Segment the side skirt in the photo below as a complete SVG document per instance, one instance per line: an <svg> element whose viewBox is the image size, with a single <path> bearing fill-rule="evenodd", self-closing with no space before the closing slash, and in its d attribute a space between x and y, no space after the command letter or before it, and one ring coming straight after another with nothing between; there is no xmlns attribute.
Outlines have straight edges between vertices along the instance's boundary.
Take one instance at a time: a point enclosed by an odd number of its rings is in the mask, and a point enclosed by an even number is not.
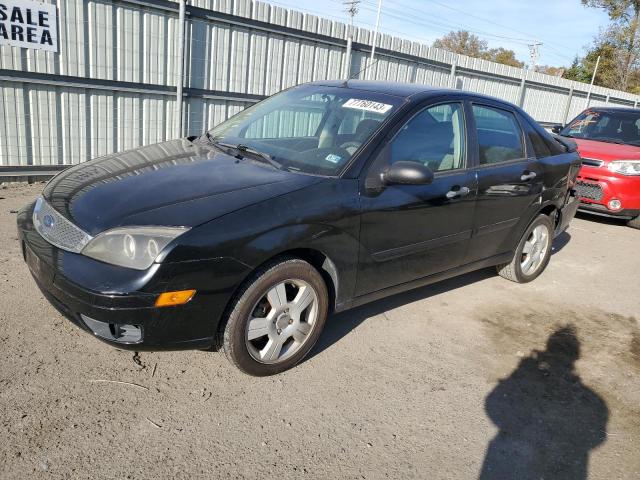
<svg viewBox="0 0 640 480"><path fill-rule="evenodd" d="M513 252L506 252L489 258L471 263L435 274L373 292L352 299L337 305L334 311L339 312L348 310L389 296L431 284L454 277L480 269L493 266L511 261L513 257Z"/></svg>

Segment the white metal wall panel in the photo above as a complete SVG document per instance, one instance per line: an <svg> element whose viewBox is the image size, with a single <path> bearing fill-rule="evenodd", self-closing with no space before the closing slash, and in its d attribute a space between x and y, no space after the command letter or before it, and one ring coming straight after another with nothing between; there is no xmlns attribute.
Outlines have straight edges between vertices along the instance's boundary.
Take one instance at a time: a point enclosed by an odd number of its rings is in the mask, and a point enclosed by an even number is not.
<svg viewBox="0 0 640 480"><path fill-rule="evenodd" d="M57 5L59 18L59 53L54 53L0 46L0 69L77 77L78 86L6 79L0 82L0 163L17 165L75 163L117 151L172 138L176 132L175 99L171 91L159 95L158 90L176 87L179 70L177 3L172 10L148 1L140 3L110 0L44 0ZM225 94L269 95L306 81L338 78L342 74L345 51L343 44L351 30L356 43L349 68L352 75L368 66L369 52L359 45L370 45L373 38L371 31L261 2L248 0L189 0L189 5L213 11L209 19L187 16L185 51L185 86L204 91L185 100L185 125L189 134L197 134L219 123L254 102L223 98ZM520 79L526 78L523 107L539 121L562 122L569 99L569 88L575 89L569 105L569 119L585 108L588 85L452 53L382 33L378 38L378 62L357 77L422 84L440 87L455 86L515 102L520 101ZM590 105L636 106L638 97L629 93L594 86ZM85 78L139 85L140 91L111 90L84 83ZM309 121L293 117L280 119L282 129L307 128ZM233 24L215 16L214 10L243 17ZM276 31L281 26L297 29L305 38ZM256 27L251 20L270 23L273 31ZM451 86L451 65L456 65L456 75Z"/></svg>
<svg viewBox="0 0 640 480"><path fill-rule="evenodd" d="M28 107L28 102L25 97L25 90L22 84L11 82L3 82L0 92L0 99L3 108L0 111L0 146L0 165L27 165L29 156L27 140L28 136L27 132L28 126L27 122L29 118L25 110L25 100Z"/></svg>

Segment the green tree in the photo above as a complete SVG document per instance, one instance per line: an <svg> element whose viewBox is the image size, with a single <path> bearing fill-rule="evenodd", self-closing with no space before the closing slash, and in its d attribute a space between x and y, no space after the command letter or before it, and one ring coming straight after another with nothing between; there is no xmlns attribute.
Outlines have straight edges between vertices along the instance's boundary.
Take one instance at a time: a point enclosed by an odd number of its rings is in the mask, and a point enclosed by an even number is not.
<svg viewBox="0 0 640 480"><path fill-rule="evenodd" d="M441 38L434 41L433 46L456 53L476 58L479 58L517 67L523 67L524 63L517 60L515 56L515 52L501 47L489 49L486 41L482 40L477 36L465 30L458 30L460 31L451 32Z"/></svg>
<svg viewBox="0 0 640 480"><path fill-rule="evenodd" d="M434 41L433 46L459 54L466 55L471 57L480 58L482 54L487 51L487 42L482 40L478 37L465 30L458 30L460 31L451 32L445 35L445 36Z"/></svg>
<svg viewBox="0 0 640 480"><path fill-rule="evenodd" d="M515 52L511 50L500 47L488 50L482 57L488 60L499 63L516 67L520 68L524 67L524 62L519 61L515 56Z"/></svg>
<svg viewBox="0 0 640 480"><path fill-rule="evenodd" d="M581 0L583 5L605 10L612 22L611 26L604 34L606 38L606 43L611 45L615 52L615 62L619 71L618 77L619 83L618 88L628 89L633 71L637 69L640 58L640 0Z"/></svg>

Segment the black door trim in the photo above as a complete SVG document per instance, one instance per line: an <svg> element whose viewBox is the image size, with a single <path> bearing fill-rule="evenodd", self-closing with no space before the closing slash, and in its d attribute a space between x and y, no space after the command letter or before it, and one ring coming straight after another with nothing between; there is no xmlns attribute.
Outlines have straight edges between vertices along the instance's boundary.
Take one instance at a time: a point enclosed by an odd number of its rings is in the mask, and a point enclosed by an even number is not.
<svg viewBox="0 0 640 480"><path fill-rule="evenodd" d="M470 239L472 234L472 230L467 230L458 233L404 246L373 253L372 256L375 261L382 262L431 249L464 240Z"/></svg>

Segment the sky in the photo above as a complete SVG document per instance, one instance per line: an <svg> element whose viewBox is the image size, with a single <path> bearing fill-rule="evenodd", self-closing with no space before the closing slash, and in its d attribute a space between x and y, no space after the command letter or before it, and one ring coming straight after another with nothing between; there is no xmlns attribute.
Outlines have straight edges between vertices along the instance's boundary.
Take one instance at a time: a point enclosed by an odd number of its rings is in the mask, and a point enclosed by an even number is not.
<svg viewBox="0 0 640 480"><path fill-rule="evenodd" d="M514 50L519 60L529 64L529 52L528 43L541 42L538 65L569 66L576 55L582 56L593 39L608 22L606 13L598 9L584 7L579 0L425 0L382 0L381 32L429 44L450 31L463 29L471 31L488 43L490 48L503 47ZM269 3L347 22L348 18L342 0L264 0ZM361 0L360 9L353 22L358 26L373 29L378 0Z"/></svg>

